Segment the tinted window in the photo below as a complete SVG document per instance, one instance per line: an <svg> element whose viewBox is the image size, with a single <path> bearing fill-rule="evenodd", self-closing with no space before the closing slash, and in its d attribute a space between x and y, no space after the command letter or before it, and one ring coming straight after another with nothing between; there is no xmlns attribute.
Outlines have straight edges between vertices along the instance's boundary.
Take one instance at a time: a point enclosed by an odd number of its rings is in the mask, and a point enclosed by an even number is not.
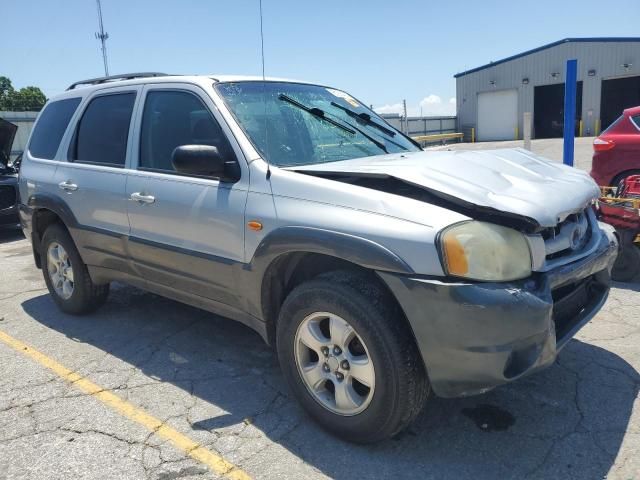
<svg viewBox="0 0 640 480"><path fill-rule="evenodd" d="M37 158L50 159L54 158L62 138L72 116L80 103L81 98L70 98L63 100L55 101L48 104L40 115L33 132L29 146L29 150L30 154Z"/></svg>
<svg viewBox="0 0 640 480"><path fill-rule="evenodd" d="M72 151L71 159L83 162L109 165L114 166L123 166L125 162L127 141L132 111L135 99L135 93L122 93L102 96L95 98L90 102L81 119L76 134L75 147Z"/></svg>
<svg viewBox="0 0 640 480"><path fill-rule="evenodd" d="M636 128L640 129L640 115L637 115L632 117L632 120L636 127Z"/></svg>
<svg viewBox="0 0 640 480"><path fill-rule="evenodd" d="M146 97L141 130L139 167L147 169L173 171L172 154L175 148L182 145L209 145L216 146L221 154L227 158L233 158L233 153L224 133L219 125L199 98L189 92L169 91L150 91Z"/></svg>

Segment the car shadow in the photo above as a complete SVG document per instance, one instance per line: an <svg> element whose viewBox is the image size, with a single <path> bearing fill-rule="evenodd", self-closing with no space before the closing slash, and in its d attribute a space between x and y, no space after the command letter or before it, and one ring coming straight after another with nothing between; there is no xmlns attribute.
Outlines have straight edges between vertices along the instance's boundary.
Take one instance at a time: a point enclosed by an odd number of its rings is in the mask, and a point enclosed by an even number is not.
<svg viewBox="0 0 640 480"><path fill-rule="evenodd" d="M205 431L238 431L250 423L263 432L265 436L331 478L503 478L604 478L611 469L623 440L640 384L640 377L633 367L618 356L602 348L575 340L568 344L555 364L547 370L481 396L459 399L431 398L425 410L408 430L394 439L370 446L351 445L326 433L305 415L286 387L273 352L256 333L240 324L170 300L126 286L116 285L107 304L91 316L75 317L59 313L49 296L43 295L27 299L22 305L27 314L43 325L63 334L74 341L87 343L138 369L147 376L177 386L196 399L186 425L196 438ZM112 361L103 368L116 370Z"/></svg>
<svg viewBox="0 0 640 480"><path fill-rule="evenodd" d="M20 240L25 238L22 230L18 227L2 227L0 230L0 244L3 243Z"/></svg>
<svg viewBox="0 0 640 480"><path fill-rule="evenodd" d="M628 290L636 292L640 292L640 273L633 282L625 282L613 281L612 284L613 287L620 289Z"/></svg>

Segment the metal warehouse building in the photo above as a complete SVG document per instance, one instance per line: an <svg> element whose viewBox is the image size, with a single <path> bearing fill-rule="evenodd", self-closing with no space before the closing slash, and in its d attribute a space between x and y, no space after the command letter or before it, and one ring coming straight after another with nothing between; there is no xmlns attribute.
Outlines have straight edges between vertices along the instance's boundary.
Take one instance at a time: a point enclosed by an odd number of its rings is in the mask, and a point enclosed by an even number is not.
<svg viewBox="0 0 640 480"><path fill-rule="evenodd" d="M478 141L522 139L523 117L524 112L531 112L533 117L532 138L549 138L562 136L564 108L564 79L567 59L578 59L578 74L576 120L576 135L597 135L620 115L624 108L640 105L640 38L569 38L456 74L456 90L458 130L472 133Z"/></svg>

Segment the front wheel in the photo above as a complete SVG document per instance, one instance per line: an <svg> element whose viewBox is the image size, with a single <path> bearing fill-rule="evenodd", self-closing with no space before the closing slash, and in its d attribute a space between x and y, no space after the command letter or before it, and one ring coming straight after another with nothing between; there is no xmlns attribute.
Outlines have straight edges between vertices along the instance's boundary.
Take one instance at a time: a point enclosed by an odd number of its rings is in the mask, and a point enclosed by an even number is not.
<svg viewBox="0 0 640 480"><path fill-rule="evenodd" d="M629 282L631 281L640 274L640 248L630 241L622 247L614 264L611 275L613 280L623 282Z"/></svg>
<svg viewBox="0 0 640 480"><path fill-rule="evenodd" d="M422 409L429 392L429 385L421 358L412 335L392 298L371 279L363 275L346 272L333 272L304 283L293 290L287 297L281 310L277 327L277 345L280 364L291 389L307 411L321 426L343 439L360 443L370 443L394 436L409 425Z"/></svg>

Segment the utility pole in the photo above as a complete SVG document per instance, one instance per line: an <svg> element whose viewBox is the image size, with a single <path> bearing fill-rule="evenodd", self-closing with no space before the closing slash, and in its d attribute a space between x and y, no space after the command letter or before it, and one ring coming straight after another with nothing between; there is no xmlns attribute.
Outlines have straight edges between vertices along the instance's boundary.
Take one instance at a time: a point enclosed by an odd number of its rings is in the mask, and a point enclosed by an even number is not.
<svg viewBox="0 0 640 480"><path fill-rule="evenodd" d="M102 14L101 5L101 0L96 0L97 4L99 24L100 31L95 34L96 38L101 41L101 46L104 66L105 76L109 76L107 57L106 44L106 40L110 37L104 30Z"/></svg>
<svg viewBox="0 0 640 480"><path fill-rule="evenodd" d="M404 117L405 121L404 123L405 129L404 133L407 134L408 134L409 129L408 128L408 121L407 112L406 99L403 99L403 105Z"/></svg>

